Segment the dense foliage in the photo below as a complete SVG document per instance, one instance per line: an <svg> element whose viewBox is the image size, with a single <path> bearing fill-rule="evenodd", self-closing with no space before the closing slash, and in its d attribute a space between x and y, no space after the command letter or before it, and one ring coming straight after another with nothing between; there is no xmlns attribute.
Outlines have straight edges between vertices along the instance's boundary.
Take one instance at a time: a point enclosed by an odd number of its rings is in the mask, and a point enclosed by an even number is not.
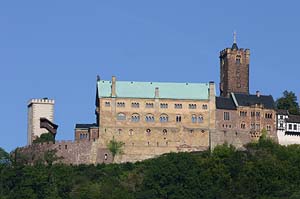
<svg viewBox="0 0 300 199"><path fill-rule="evenodd" d="M297 102L297 98L294 92L285 90L283 93L283 97L280 98L276 100L276 105L278 109L288 110L290 114L300 114L299 105Z"/></svg>
<svg viewBox="0 0 300 199"><path fill-rule="evenodd" d="M55 140L54 136L50 132L48 133L44 133L40 135L41 136L36 139L32 141L34 142L32 143L37 143L50 142L54 142Z"/></svg>
<svg viewBox="0 0 300 199"><path fill-rule="evenodd" d="M0 199L34 199L38 198L53 199L69 199L122 198L190 198L251 199L300 198L300 146L296 145L286 147L275 144L268 140L262 139L257 143L248 144L245 151L236 151L232 146L219 146L211 153L207 151L199 153L172 153L153 159L131 164L87 165L71 166L56 164L38 164L30 166L20 164L0 165Z"/></svg>

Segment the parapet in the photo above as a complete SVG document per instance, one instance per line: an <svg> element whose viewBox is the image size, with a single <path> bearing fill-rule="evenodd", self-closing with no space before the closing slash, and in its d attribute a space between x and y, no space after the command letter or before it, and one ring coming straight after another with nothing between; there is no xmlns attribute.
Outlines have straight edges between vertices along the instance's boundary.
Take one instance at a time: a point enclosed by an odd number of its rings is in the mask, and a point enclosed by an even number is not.
<svg viewBox="0 0 300 199"><path fill-rule="evenodd" d="M230 54L233 50L230 48L225 48L227 49L223 49L221 52L220 50L220 56L222 56L226 54ZM236 51L244 52L246 54L250 54L250 49L245 49L241 48Z"/></svg>
<svg viewBox="0 0 300 199"><path fill-rule="evenodd" d="M30 106L32 104L53 104L54 106L55 100L46 98L41 98L43 99L30 99L28 102L28 106Z"/></svg>

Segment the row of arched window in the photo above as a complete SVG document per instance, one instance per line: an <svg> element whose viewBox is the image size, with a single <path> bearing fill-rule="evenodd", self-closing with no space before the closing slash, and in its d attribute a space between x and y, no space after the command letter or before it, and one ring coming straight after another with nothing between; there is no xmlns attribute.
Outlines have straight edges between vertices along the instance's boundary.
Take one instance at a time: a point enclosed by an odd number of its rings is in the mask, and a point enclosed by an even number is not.
<svg viewBox="0 0 300 199"><path fill-rule="evenodd" d="M202 123L204 119L202 115L197 115L193 114L191 117L192 123ZM166 114L161 114L159 118L159 120L162 124L163 123L169 122L169 116ZM139 122L141 118L139 114L135 113L131 115L131 121L134 122ZM153 114L147 114L145 117L145 121L148 122L155 122L155 118ZM122 121L122 120L126 120L126 115L123 113L118 113L117 116L117 120ZM177 114L175 119L177 123L180 123L182 120L182 116Z"/></svg>
<svg viewBox="0 0 300 199"><path fill-rule="evenodd" d="M140 103L138 102L132 102L131 105L132 108L138 108L140 107ZM160 103L160 108L165 109L167 109L169 107L168 104L169 103ZM181 109L183 108L183 104L179 103L175 103L177 104L174 104L174 108L177 109ZM154 103L150 102L149 102L145 104L146 109L147 108L154 108ZM197 108L197 104L189 104L188 107L190 109L195 109ZM117 102L117 107L125 107L125 102ZM203 110L208 109L208 105L207 104L203 104L202 107ZM111 103L107 101L106 100L105 105L106 107L110 107L111 105Z"/></svg>
<svg viewBox="0 0 300 199"><path fill-rule="evenodd" d="M163 136L167 136L168 135L168 131L167 129L163 129L161 132ZM152 132L152 130L150 129L146 129L145 131L146 135L150 136ZM132 129L131 128L128 132L130 136L133 136L134 134L134 130ZM120 135L122 133L123 133L122 129L117 129L117 133ZM195 131L193 130L191 130L188 132L192 133ZM201 130L201 133L205 133L205 130Z"/></svg>

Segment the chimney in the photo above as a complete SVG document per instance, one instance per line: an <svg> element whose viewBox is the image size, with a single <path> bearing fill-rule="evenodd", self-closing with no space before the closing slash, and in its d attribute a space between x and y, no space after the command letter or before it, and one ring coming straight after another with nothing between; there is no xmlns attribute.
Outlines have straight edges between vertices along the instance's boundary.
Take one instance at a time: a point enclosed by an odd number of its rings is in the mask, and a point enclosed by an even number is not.
<svg viewBox="0 0 300 199"><path fill-rule="evenodd" d="M112 80L111 91L111 95L112 97L116 97L116 77L114 76L112 76Z"/></svg>
<svg viewBox="0 0 300 199"><path fill-rule="evenodd" d="M159 88L157 86L155 89L155 98L159 98Z"/></svg>
<svg viewBox="0 0 300 199"><path fill-rule="evenodd" d="M256 96L259 97L260 97L260 91L256 91Z"/></svg>

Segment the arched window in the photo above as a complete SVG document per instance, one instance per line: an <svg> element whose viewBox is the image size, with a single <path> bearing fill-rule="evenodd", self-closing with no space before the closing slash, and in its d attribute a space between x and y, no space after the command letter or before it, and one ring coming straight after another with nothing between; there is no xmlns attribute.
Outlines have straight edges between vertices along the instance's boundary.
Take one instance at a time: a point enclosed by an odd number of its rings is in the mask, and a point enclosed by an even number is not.
<svg viewBox="0 0 300 199"><path fill-rule="evenodd" d="M203 117L204 116L200 115L198 117L198 123L202 123L203 121Z"/></svg>
<svg viewBox="0 0 300 199"><path fill-rule="evenodd" d="M179 123L181 122L181 115L177 115L176 118L176 122Z"/></svg>
<svg viewBox="0 0 300 199"><path fill-rule="evenodd" d="M197 105L195 104L189 104L189 109L196 109L197 107Z"/></svg>
<svg viewBox="0 0 300 199"><path fill-rule="evenodd" d="M131 108L139 108L139 103L137 102L132 102L131 106L133 107Z"/></svg>
<svg viewBox="0 0 300 199"><path fill-rule="evenodd" d="M133 129L130 129L129 131L129 135L132 136L133 134Z"/></svg>
<svg viewBox="0 0 300 199"><path fill-rule="evenodd" d="M151 130L149 129L147 129L146 132L147 135L151 135Z"/></svg>
<svg viewBox="0 0 300 199"><path fill-rule="evenodd" d="M207 108L208 110L208 105L207 104L203 104L202 107L202 109L206 110Z"/></svg>
<svg viewBox="0 0 300 199"><path fill-rule="evenodd" d="M167 135L167 129L163 129L163 135Z"/></svg>
<svg viewBox="0 0 300 199"><path fill-rule="evenodd" d="M151 114L147 114L145 118L145 121L148 122L154 122L155 120L154 116Z"/></svg>
<svg viewBox="0 0 300 199"><path fill-rule="evenodd" d="M118 113L117 117L118 118L116 119L121 121L122 120L126 120L126 115L123 113Z"/></svg>
<svg viewBox="0 0 300 199"><path fill-rule="evenodd" d="M192 123L196 123L197 121L197 116L196 115L192 115Z"/></svg>
<svg viewBox="0 0 300 199"><path fill-rule="evenodd" d="M164 114L163 113L160 117L160 122L163 123L168 122L168 115Z"/></svg>
<svg viewBox="0 0 300 199"><path fill-rule="evenodd" d="M136 113L131 116L131 121L134 122L139 122L140 120L140 115Z"/></svg>
<svg viewBox="0 0 300 199"><path fill-rule="evenodd" d="M117 102L117 107L125 107L125 103L123 102Z"/></svg>
<svg viewBox="0 0 300 199"><path fill-rule="evenodd" d="M241 124L241 129L245 129L246 127L246 125L243 121Z"/></svg>

